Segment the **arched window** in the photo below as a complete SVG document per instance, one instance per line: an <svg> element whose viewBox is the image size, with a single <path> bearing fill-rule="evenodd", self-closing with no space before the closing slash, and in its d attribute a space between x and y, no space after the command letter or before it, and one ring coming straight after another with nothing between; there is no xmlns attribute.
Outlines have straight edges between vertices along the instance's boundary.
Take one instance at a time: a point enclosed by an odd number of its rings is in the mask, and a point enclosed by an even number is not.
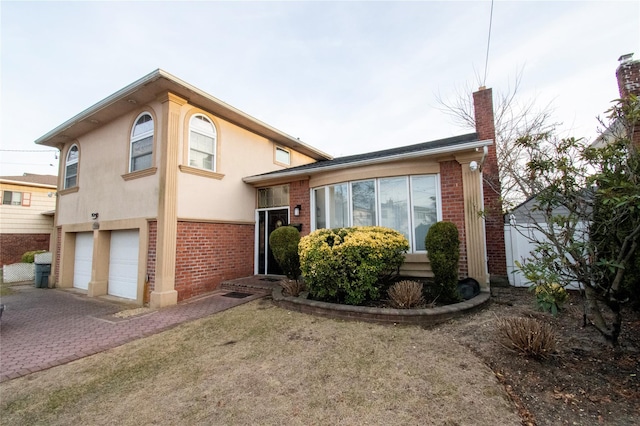
<svg viewBox="0 0 640 426"><path fill-rule="evenodd" d="M154 128L153 117L148 113L142 113L136 120L131 132L130 145L130 163L129 172L146 169L152 167L153 140Z"/></svg>
<svg viewBox="0 0 640 426"><path fill-rule="evenodd" d="M73 145L69 150L66 157L65 168L65 174L64 187L65 189L72 188L77 186L78 165L79 159L79 151L77 145Z"/></svg>
<svg viewBox="0 0 640 426"><path fill-rule="evenodd" d="M189 165L195 167L216 172L215 156L216 152L217 134L214 124L205 116L201 114L196 114L190 119Z"/></svg>

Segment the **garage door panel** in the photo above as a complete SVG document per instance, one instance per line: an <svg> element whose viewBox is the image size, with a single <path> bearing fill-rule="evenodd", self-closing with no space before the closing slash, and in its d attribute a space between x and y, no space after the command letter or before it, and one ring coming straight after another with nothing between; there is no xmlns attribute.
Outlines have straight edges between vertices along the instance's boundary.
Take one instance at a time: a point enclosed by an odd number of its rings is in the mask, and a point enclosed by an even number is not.
<svg viewBox="0 0 640 426"><path fill-rule="evenodd" d="M137 299L138 283L138 265L139 243L139 234L138 230L129 230L125 231L112 231L111 236L109 271L108 294L129 299Z"/></svg>
<svg viewBox="0 0 640 426"><path fill-rule="evenodd" d="M76 233L75 249L74 270L73 287L76 288L86 290L88 289L88 285L91 280L91 275L93 255L93 232Z"/></svg>

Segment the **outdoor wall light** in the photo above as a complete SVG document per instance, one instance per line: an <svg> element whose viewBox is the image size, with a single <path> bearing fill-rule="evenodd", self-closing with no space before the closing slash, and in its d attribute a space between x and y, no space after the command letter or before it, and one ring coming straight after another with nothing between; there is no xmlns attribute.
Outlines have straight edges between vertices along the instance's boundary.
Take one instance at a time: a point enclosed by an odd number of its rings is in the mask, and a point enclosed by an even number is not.
<svg viewBox="0 0 640 426"><path fill-rule="evenodd" d="M300 215L301 209L301 205L296 205L294 208L294 216L297 217Z"/></svg>
<svg viewBox="0 0 640 426"><path fill-rule="evenodd" d="M476 171L478 168L478 163L476 161L472 161L469 163L469 167L472 172Z"/></svg>

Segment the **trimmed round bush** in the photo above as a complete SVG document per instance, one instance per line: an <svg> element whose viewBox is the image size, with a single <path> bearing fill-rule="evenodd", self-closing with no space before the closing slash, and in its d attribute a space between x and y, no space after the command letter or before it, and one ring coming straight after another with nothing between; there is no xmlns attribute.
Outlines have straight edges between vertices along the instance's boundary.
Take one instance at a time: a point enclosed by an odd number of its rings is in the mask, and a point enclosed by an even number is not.
<svg viewBox="0 0 640 426"><path fill-rule="evenodd" d="M35 259L35 255L38 254L46 252L46 250L36 250L34 251L29 251L24 253L21 258L22 263L34 263Z"/></svg>
<svg viewBox="0 0 640 426"><path fill-rule="evenodd" d="M273 231L269 237L269 245L276 261L277 261L284 274L290 279L296 280L300 275L300 262L298 252L298 247L300 240L300 233L296 228L289 226L281 226Z"/></svg>
<svg viewBox="0 0 640 426"><path fill-rule="evenodd" d="M446 303L460 301L461 299L457 286L458 282L458 272L460 252L460 244L457 227L454 223L448 222L438 222L431 226L425 239L425 245L433 274L436 289L439 293L439 300Z"/></svg>
<svg viewBox="0 0 640 426"><path fill-rule="evenodd" d="M381 227L351 227L334 229L320 229L302 238L299 247L301 270L310 294L316 299L325 300L354 305L358 305L367 300L377 300L380 296L380 290L385 280L397 272L404 261L404 254L410 247L404 235L392 229Z"/></svg>

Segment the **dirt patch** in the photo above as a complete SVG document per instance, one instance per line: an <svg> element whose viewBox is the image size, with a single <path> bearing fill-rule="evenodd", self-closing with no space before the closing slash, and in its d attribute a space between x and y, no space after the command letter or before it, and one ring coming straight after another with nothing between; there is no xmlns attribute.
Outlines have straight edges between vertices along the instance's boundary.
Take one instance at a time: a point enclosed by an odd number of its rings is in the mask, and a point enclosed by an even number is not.
<svg viewBox="0 0 640 426"><path fill-rule="evenodd" d="M489 308L470 317L454 320L438 328L472 351L491 368L511 396L523 419L523 424L552 425L623 425L640 424L640 313L625 310L620 347L616 349L609 346L592 326L583 327L583 308L579 294L572 292L570 301L557 317L536 311L533 294L526 289L510 288L493 288L492 304ZM552 326L558 337L557 352L546 361L537 361L517 355L500 345L496 338L496 318L513 316L534 317Z"/></svg>

